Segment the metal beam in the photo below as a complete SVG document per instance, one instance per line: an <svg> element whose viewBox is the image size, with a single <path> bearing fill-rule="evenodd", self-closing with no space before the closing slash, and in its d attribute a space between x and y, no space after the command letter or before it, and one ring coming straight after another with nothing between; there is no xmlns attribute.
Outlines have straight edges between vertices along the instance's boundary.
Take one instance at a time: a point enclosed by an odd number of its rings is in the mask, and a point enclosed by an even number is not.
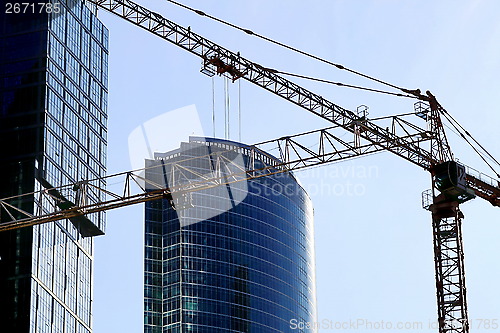
<svg viewBox="0 0 500 333"><path fill-rule="evenodd" d="M357 125L362 129L357 134L367 140L425 169L429 169L434 164L430 151L419 146L414 137L401 137L386 128L379 126L373 122L326 99L278 75L272 70L241 57L239 53L234 53L195 33L189 28L185 28L129 0L90 0L90 2L166 40L203 59L204 65L220 75L226 75L235 80L242 78L295 104L343 128L353 134ZM395 144L388 146L384 146L384 142L394 142Z"/></svg>
<svg viewBox="0 0 500 333"><path fill-rule="evenodd" d="M147 201L168 197L174 192L190 192L260 177L339 161L384 151L386 147L398 147L398 140L381 142L377 144L365 141L345 141L334 134L340 127L330 127L323 129L267 141L252 146L240 147L193 158L192 159L228 159L236 150L249 157L246 166L230 173L216 169L225 164L216 162L211 176L197 174L196 169L191 170L181 165L182 161L176 162L175 169L184 174L174 186L154 183L138 175L142 170L126 172L91 180L78 182L78 188L73 184L52 189L47 189L34 193L0 199L0 209L4 210L11 218L7 221L0 221L0 232L27 226L65 219L69 219ZM25 201L32 201L35 197L35 205L45 201L44 209L38 209L36 216L21 210L11 203L19 203ZM93 192L93 198L106 198L101 201L90 203L82 197L82 191L74 188L81 189L83 185L86 192ZM120 183L124 186L114 193L95 184ZM67 207L61 207L59 198L50 194L56 191L65 194L66 200L73 203ZM269 155L271 163L263 167L256 167L255 161L262 155ZM430 140L430 136L422 136L419 132L406 136L411 137L419 143ZM263 150L273 151L277 150L280 159L276 159ZM164 166L174 163L166 161ZM147 186L140 185L141 182L146 182Z"/></svg>

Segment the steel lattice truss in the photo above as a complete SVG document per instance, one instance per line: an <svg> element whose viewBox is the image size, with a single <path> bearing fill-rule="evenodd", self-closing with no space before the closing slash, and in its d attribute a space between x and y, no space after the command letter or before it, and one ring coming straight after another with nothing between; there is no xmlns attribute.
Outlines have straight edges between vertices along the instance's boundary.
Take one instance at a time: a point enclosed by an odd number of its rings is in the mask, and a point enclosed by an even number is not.
<svg viewBox="0 0 500 333"><path fill-rule="evenodd" d="M189 28L185 28L139 5L127 0L92 0L91 2L152 33L204 59L206 67L212 67L215 72L228 75L234 80L242 78L259 86L347 130L354 133L354 124L360 121L358 114L341 107L310 91L276 74L271 70L250 61L231 51L224 48L193 32ZM429 168L433 162L429 151L421 148L413 137L403 138L392 132L369 121L363 121L360 135L366 139L374 143L394 142L394 145L385 147L389 151L414 163L425 168Z"/></svg>
<svg viewBox="0 0 500 333"><path fill-rule="evenodd" d="M267 90L341 127L346 130L427 170L439 162L432 153L431 149L421 147L419 138L404 134L413 131L417 127L410 122L400 121L400 132L396 132L360 116L356 113L343 108L308 90L276 74L272 70L241 57L239 53L235 53L193 32L189 28L185 28L129 0L87 0L90 2L172 43L197 56L202 58L207 69L211 68L215 73L227 75L234 80L242 78ZM476 195L485 199L496 205L500 204L500 185L478 179L472 175L467 175L468 181L473 184ZM439 139L443 138L438 130ZM434 145L440 141L436 138ZM495 190L491 193L492 185ZM428 105L423 109L430 109Z"/></svg>
<svg viewBox="0 0 500 333"><path fill-rule="evenodd" d="M228 163L213 163L214 169L210 175L200 175L182 165L184 161L170 162L180 175L185 174L174 186L167 187L163 184L155 184L141 176L143 170L130 171L97 179L85 181L56 188L50 188L30 194L0 199L0 209L9 217L9 221L0 221L0 232L7 230L69 218L73 218L147 201L163 198L174 192L191 192L203 189L265 176L348 159L384 151L384 147L398 144L393 141L381 142L382 146L352 137L351 141L344 141L334 134L342 128L330 127L323 129L263 142L252 146L233 148L249 157L246 166L229 171L219 169ZM277 151L278 159L269 159L273 162L264 167L257 167L255 163L261 155L269 155L265 151ZM234 153L234 149L223 153L219 152L197 157L198 159L215 158L223 161L231 159L227 155ZM430 140L431 135L424 135L419 131L415 131L407 137L414 137L419 144ZM113 192L97 185L104 183L122 183L123 187ZM36 207L35 214L19 209L20 203L33 202ZM97 202L86 198L106 198ZM393 121L395 129L397 122ZM144 184L148 184L149 191Z"/></svg>
<svg viewBox="0 0 500 333"><path fill-rule="evenodd" d="M451 208L452 213L445 216L440 216L439 209L433 210L433 235L436 277L438 308L438 320L440 332L458 333L463 332L468 332L469 328L466 297L466 292L464 268L464 258L461 227L463 215L458 209L458 205ZM436 206L440 206L437 204L430 207Z"/></svg>

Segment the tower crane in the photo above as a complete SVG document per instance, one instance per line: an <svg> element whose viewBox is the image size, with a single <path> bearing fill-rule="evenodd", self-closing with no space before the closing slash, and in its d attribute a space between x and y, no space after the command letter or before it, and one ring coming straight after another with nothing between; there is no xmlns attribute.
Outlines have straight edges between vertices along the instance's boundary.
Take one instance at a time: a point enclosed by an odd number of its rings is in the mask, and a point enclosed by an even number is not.
<svg viewBox="0 0 500 333"><path fill-rule="evenodd" d="M25 195L1 199L0 208L9 219L0 222L0 231L8 230L67 218L80 227L83 236L93 236L103 233L92 228L92 224L86 216L93 213L161 198L171 198L174 191L185 193L229 183L347 159L382 151L388 151L430 172L432 186L430 191L424 192L423 206L431 212L432 221L439 332L469 333L461 227L463 216L459 205L476 197L482 198L496 207L500 207L500 182L457 162L448 143L441 118L448 114L431 92L399 88L403 93L418 100L413 113L427 122L427 129L422 129L404 116L395 116L372 119L364 112L355 112L343 108L283 77L275 70L264 67L218 45L195 33L129 0L88 0L88 2L114 14L201 58L203 62L202 71L209 74L225 75L234 81L242 79L252 83L324 119L333 126L327 128L268 141L243 148L249 157L271 144L279 150L280 162L264 167L257 167L252 163L226 177L218 177L215 169L212 177L206 177L195 182L187 182L146 191L141 185L138 192L134 194L131 184L147 180L131 171L109 176L103 178L121 177L125 185L122 193L113 193L98 186L97 180L89 180L57 188L53 188L41 178L40 182L47 189ZM34 202L36 212L26 212L17 207L19 203L27 200ZM308 147L300 140L316 135L317 150ZM354 139L351 143L343 140L336 133L352 133ZM346 69L341 65L335 64L338 69ZM222 153L216 158L225 158ZM50 205L41 203L49 201Z"/></svg>

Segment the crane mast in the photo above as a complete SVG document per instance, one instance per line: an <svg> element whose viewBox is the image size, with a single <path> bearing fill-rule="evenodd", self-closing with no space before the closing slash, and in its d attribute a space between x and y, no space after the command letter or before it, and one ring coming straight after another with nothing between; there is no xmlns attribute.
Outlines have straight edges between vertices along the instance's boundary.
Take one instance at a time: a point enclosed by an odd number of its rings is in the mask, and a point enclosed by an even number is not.
<svg viewBox="0 0 500 333"><path fill-rule="evenodd" d="M223 179L217 177L218 171L214 169L213 176L198 181L178 184L175 188L160 187L150 192L141 187L139 193L132 193L131 184L144 179L132 172L126 172L114 176L124 177L124 187L121 193L115 193L99 187L95 179L55 189L46 184L45 190L27 195L1 199L0 207L11 220L0 222L0 231L69 218L75 224L83 225L88 214L148 201L171 197L172 191L187 193L201 189L311 166L329 163L382 151L389 151L430 172L432 184L431 190L424 192L424 207L431 212L432 219L439 332L465 333L469 331L467 309L461 226L463 215L459 209L460 204L477 196L489 201L493 206L500 207L500 185L496 180L475 175L462 165L455 162L443 128L440 115L444 110L431 93L421 94L419 90L402 90L421 100L415 106L415 114L427 121L429 129L425 130L400 117L392 117L390 125L385 127L368 118L366 114L358 114L343 108L308 90L280 76L273 70L252 62L177 24L129 0L86 0L128 21L201 58L203 63L202 71L206 73L224 75L234 80L243 79L277 95L332 123L333 127L269 141L248 147L247 154L254 154L265 144L275 144L279 150L281 163L263 168L256 168L251 165ZM300 138L307 133L317 135L318 150L314 151L300 142ZM18 207L23 200L33 201L38 207L35 214L24 211ZM353 135L353 142L342 141L332 130L347 131ZM99 198L103 192L108 199L92 203L84 199L87 194ZM86 236L99 235L98 231L88 229ZM423 147L422 143L430 141L430 148ZM42 202L49 200L51 205Z"/></svg>
<svg viewBox="0 0 500 333"><path fill-rule="evenodd" d="M427 96L418 95L419 99L428 101L428 108L421 104L417 103L420 112L427 114L430 130L434 135L431 141L431 153L434 163L430 168L432 185L430 193L431 197L427 197L426 208L431 211L432 220L435 273L439 333L469 333L469 325L467 308L465 278L463 242L462 241L462 223L463 215L459 208L460 204L473 198L474 192L467 188L465 178L465 168L455 162L444 130L440 115L443 110L433 94L427 91Z"/></svg>
<svg viewBox="0 0 500 333"><path fill-rule="evenodd" d="M440 332L469 332L469 325L467 309L464 263L464 257L461 228L463 215L459 208L459 204L455 201L443 200L439 196L434 198L433 202L429 208L432 214L433 239L436 286L436 291L438 310L438 323Z"/></svg>

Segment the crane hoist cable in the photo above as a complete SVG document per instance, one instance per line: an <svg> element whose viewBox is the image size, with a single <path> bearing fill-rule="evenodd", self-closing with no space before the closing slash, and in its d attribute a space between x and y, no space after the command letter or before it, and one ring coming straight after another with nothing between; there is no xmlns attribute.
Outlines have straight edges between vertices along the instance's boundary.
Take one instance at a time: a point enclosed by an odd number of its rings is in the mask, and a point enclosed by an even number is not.
<svg viewBox="0 0 500 333"><path fill-rule="evenodd" d="M362 73L351 69L339 64L333 62L296 48L278 41L272 39L263 35L256 33L251 30L243 28L227 21L223 20L197 9L188 6L173 0L165 0L171 3L200 15L238 30L245 32L246 34L254 36L279 46L300 54L335 67L340 70L344 70L351 73L393 88L404 92L408 92L408 90L390 83Z"/></svg>
<svg viewBox="0 0 500 333"><path fill-rule="evenodd" d="M241 81L242 80L238 81L238 134L239 142L242 142L241 135L242 124L241 119L242 114L241 101Z"/></svg>
<svg viewBox="0 0 500 333"><path fill-rule="evenodd" d="M273 69L268 69L275 73L304 79L316 81L329 84L345 87L363 90L368 91L385 94L393 95L398 97L402 97L411 98L417 99L417 97L411 95L399 93L392 92L381 90L370 88L342 83L324 79L316 78L299 74L296 74L282 71Z"/></svg>
<svg viewBox="0 0 500 333"><path fill-rule="evenodd" d="M216 17L173 0L165 0L171 3L193 12L197 14L208 18L228 26L259 38L282 47L324 63L331 65L341 70L345 70L354 74L393 88L401 91L405 93L413 95L417 98L425 101L429 101L428 97L421 95L420 89L414 90L406 89L365 74L359 72L351 69L344 66L322 58L270 38L253 32L252 30L246 29L229 22ZM461 135L467 142L483 160L497 175L500 179L500 174L496 172L494 168L489 164L479 150L470 143L455 125L452 125L461 133ZM498 161L464 129L465 133L473 139L480 148L493 160L499 165ZM354 88L369 90L381 93L386 93L388 92L379 91L374 89L351 86ZM328 83L352 87L347 85L330 82ZM441 107L444 115L448 113ZM318 81L325 81L327 80L315 79ZM286 73L280 72L283 74L288 74ZM453 121L449 120L453 124Z"/></svg>
<svg viewBox="0 0 500 333"><path fill-rule="evenodd" d="M496 159L476 140L471 136L469 132L464 129L447 111L443 109L443 116L449 121L452 126L458 133L460 137L466 141L477 154L485 163L496 175L500 179L500 174L486 159L483 153L468 140L466 136L461 130L463 130L467 135L471 137L474 142L486 153L488 157L498 164L500 165Z"/></svg>
<svg viewBox="0 0 500 333"><path fill-rule="evenodd" d="M381 90L357 86L321 79L314 78L270 69L276 73L302 78L335 85L385 94L394 95L400 97L419 98L420 93L419 90L409 90L354 70L304 51L257 33L256 33L249 29L243 28L237 25L208 14L201 10L195 9L179 2L174 0L165 0L173 4L215 21L244 32L249 35L257 37L266 41L327 64L365 78L404 92L407 94L394 93ZM444 114L448 114L452 120L448 119L450 123L454 122L498 165L500 164L480 143L476 140L443 108ZM459 131L461 136L467 141L481 157L484 161L484 158L476 148L464 137L463 133ZM494 172L500 179L500 174L486 161L485 162ZM406 95L409 93L415 96Z"/></svg>
<svg viewBox="0 0 500 333"><path fill-rule="evenodd" d="M490 159L500 166L500 162L490 153L489 153L487 149L482 146L461 124L447 111L443 109L445 116L450 122L451 123L455 123L462 130L464 134L462 135L466 135L468 136L487 154Z"/></svg>
<svg viewBox="0 0 500 333"><path fill-rule="evenodd" d="M227 113L227 139L230 140L231 138L231 113L231 102L230 95L229 78L225 77L226 91L226 99L227 109L226 107Z"/></svg>
<svg viewBox="0 0 500 333"><path fill-rule="evenodd" d="M216 136L216 124L215 105L215 81L213 76L212 79L212 117L213 135L214 139Z"/></svg>
<svg viewBox="0 0 500 333"><path fill-rule="evenodd" d="M171 3L205 17L233 28L244 32L249 35L257 37L266 41L327 64L365 78L404 92L405 94L397 93L347 84L295 74L285 72L271 69L273 72L305 79L351 88L379 93L392 95L400 97L417 98L420 93L418 90L409 90L376 78L359 72L325 59L270 38L239 26L206 13L204 11L193 8L173 0L165 0ZM450 123L455 123L464 131L465 136L460 130L454 126L463 138L495 173L500 179L500 174L489 164L481 153L466 139L465 135L469 136L498 166L500 163L466 130L443 108L443 115L447 115L451 118ZM411 93L413 96L407 94Z"/></svg>
<svg viewBox="0 0 500 333"><path fill-rule="evenodd" d="M498 176L499 176L495 169L490 165L488 163L484 158L482 154L473 146L467 140L464 136L464 134L459 131L455 125L454 127L452 123L451 125L453 126L450 126L445 123L443 123L443 127L444 125L447 129L458 137L459 137L465 140L477 154L493 171Z"/></svg>

